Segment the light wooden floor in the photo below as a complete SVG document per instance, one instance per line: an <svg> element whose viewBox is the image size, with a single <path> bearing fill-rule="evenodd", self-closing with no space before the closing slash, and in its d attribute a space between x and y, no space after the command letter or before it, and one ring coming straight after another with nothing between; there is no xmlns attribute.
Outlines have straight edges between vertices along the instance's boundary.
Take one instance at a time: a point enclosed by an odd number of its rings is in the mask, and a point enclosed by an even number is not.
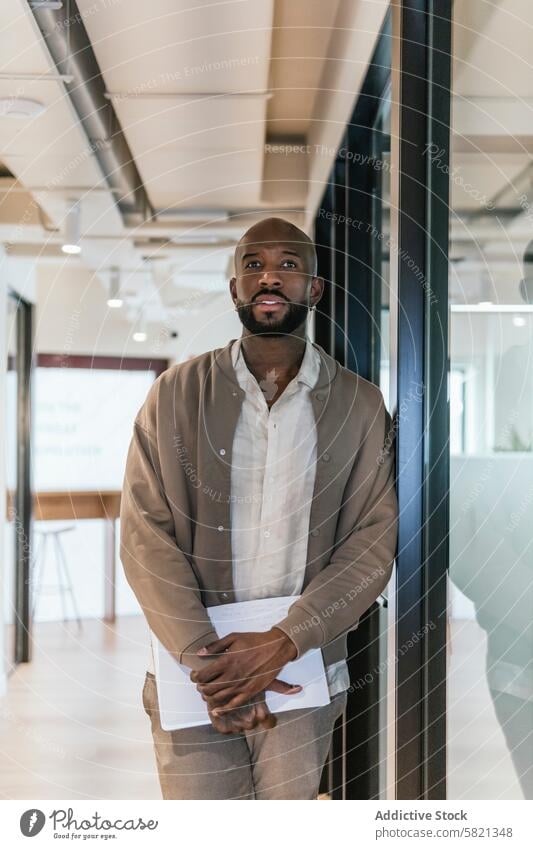
<svg viewBox="0 0 533 849"><path fill-rule="evenodd" d="M486 633L473 621L455 620L452 624L452 651L449 670L447 719L448 733L448 797L452 799L509 799L522 800L523 795L502 730L495 713L485 676Z"/></svg>
<svg viewBox="0 0 533 849"><path fill-rule="evenodd" d="M7 697L0 702L0 799L161 799L156 773L149 722L142 708L141 693L148 652L148 634L144 617L122 617L114 627L97 620L85 620L83 634L79 636L75 623L36 624L32 663L19 666L9 680ZM503 736L494 713L484 677L484 638L475 622L456 622L453 628L450 686L448 713L449 799L522 799L521 792Z"/></svg>
<svg viewBox="0 0 533 849"><path fill-rule="evenodd" d="M147 650L145 623L142 617L123 617L113 626L98 620L84 620L82 635L78 634L76 623L42 623L35 626L33 662L19 666L9 679L7 696L0 704L0 799L160 799L148 718L142 709L141 696Z"/></svg>

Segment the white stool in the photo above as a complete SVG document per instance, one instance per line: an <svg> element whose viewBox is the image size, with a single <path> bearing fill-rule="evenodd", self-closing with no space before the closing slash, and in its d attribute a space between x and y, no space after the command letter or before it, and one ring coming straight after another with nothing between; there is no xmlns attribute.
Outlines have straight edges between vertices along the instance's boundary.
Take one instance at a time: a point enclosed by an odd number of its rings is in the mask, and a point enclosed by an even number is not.
<svg viewBox="0 0 533 849"><path fill-rule="evenodd" d="M34 533L42 539L36 553L33 569L34 574L32 580L33 587L32 618L35 619L38 597L45 591L52 593L60 591L61 603L63 615L63 621L67 621L65 596L69 594L79 630L82 631L82 624L75 598L67 562L61 538L61 534L74 530L76 525L71 525L50 529L38 529ZM55 551L55 558L58 583L47 585L42 583L42 579L46 560L46 556L49 538Z"/></svg>

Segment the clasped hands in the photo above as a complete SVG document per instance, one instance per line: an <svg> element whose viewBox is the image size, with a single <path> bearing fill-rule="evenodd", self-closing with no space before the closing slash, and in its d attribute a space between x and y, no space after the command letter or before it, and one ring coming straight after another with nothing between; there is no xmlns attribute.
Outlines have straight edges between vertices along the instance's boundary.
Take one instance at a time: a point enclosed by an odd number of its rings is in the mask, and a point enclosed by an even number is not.
<svg viewBox="0 0 533 849"><path fill-rule="evenodd" d="M273 728L276 724L276 718L271 713L265 701L265 691L269 690L288 695L296 694L302 690L301 686L280 681L277 676L283 667L297 656L296 646L283 631L274 627L267 632L232 633L201 648L198 652L199 657L214 658L199 670L193 671L190 676L207 705L209 717L214 728L222 734L242 733L256 727Z"/></svg>

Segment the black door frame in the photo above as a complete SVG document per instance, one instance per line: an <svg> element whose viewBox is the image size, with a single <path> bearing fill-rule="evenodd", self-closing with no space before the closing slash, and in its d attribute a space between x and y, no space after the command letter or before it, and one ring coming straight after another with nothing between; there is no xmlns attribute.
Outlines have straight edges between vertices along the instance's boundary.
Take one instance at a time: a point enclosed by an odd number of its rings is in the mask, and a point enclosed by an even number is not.
<svg viewBox="0 0 533 849"><path fill-rule="evenodd" d="M314 338L343 364L374 382L378 382L381 278L381 250L376 250L376 197L379 190L379 165L375 159L376 126L387 85L391 85L391 407L394 411L400 522L394 597L395 660L395 796L399 799L441 799L446 797L446 629L448 556L449 418L447 394L448 352L448 178L442 154L437 167L428 153L432 144L449 151L451 20L452 0L393 0L317 214L315 232L319 258L319 273L327 280L329 293L316 310ZM329 764L321 787L334 798L379 798L378 674L363 688L350 694L347 710L334 735ZM366 672L379 669L378 630L379 606L374 604L349 638L349 663L352 682Z"/></svg>
<svg viewBox="0 0 533 849"><path fill-rule="evenodd" d="M396 332L395 361L390 385L396 389L396 409L409 409L409 421L399 424L397 438L397 485L401 508L396 578L396 646L409 645L409 650L397 655L396 722L396 791L398 799L441 799L446 797L446 651L449 494L448 314L449 170L446 166L450 143L451 41L452 0L392 0L393 38L391 137L394 147L390 154L397 164L391 188L391 232L395 233L395 250L391 254L391 325ZM438 164L430 153L434 144L444 151ZM412 648L409 641L426 630ZM413 394L421 401L412 403Z"/></svg>
<svg viewBox="0 0 533 849"><path fill-rule="evenodd" d="M315 220L315 239L317 247L319 274L326 280L324 295L317 307L315 319L315 339L342 364L374 382L379 379L380 276L374 264L374 248L367 222L372 227L379 173L374 166L374 126L381 108L384 94L390 82L391 18L389 13L386 18L350 121L347 126ZM380 676L378 672L365 686L349 692L347 708L334 732L330 754L320 790L335 799L364 799L379 798L380 765L378 704L380 695ZM379 668L379 627L380 605L375 603L361 619L357 630L348 635L348 664L352 683L364 679L365 673Z"/></svg>
<svg viewBox="0 0 533 849"><path fill-rule="evenodd" d="M16 490L12 506L15 541L14 552L15 558L13 611L14 609L14 657L10 659L14 665L31 660L30 635L30 587L32 544L32 498L31 475L31 416L32 394L34 309L32 304L21 297L15 292L8 290L8 296L16 305L16 362L17 385L16 402Z"/></svg>

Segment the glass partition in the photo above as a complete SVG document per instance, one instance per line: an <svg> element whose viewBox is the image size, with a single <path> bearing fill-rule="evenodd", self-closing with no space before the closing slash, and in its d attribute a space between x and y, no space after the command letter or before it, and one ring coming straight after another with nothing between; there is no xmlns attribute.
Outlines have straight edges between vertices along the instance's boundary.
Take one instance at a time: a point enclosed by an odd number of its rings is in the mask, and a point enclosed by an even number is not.
<svg viewBox="0 0 533 849"><path fill-rule="evenodd" d="M17 555L16 536L17 472L17 411L18 385L17 352L18 323L17 318L17 300L9 295L7 299L6 334L6 361L7 365L5 409L5 459L6 481L6 522L4 534L3 583L3 596L5 631L5 667L7 674L13 670L15 663L15 623L16 619L15 606L16 562Z"/></svg>
<svg viewBox="0 0 533 849"><path fill-rule="evenodd" d="M390 90L382 103L373 134L373 145L374 165L376 172L376 188L374 194L372 240L373 266L377 278L376 295L379 299L379 308L376 312L379 317L379 331L376 335L379 383L388 410L392 414L389 401L390 379L390 250L391 243L390 188L390 171L391 167L390 152Z"/></svg>
<svg viewBox="0 0 533 849"><path fill-rule="evenodd" d="M374 221L375 231L373 235L374 268L379 278L375 287L376 296L379 300L379 331L376 335L379 384L388 410L392 417L394 413L390 403L390 330L390 267L391 221L390 209L391 197L391 160L390 89L380 109L378 121L373 133L377 186L374 201ZM379 707L380 789L380 798L390 797L393 775L392 762L394 758L392 728L394 720L394 677L391 666L392 648L389 644L389 630L391 626L390 591L390 585L384 591L380 613L379 646L380 666L383 671L380 676Z"/></svg>
<svg viewBox="0 0 533 849"><path fill-rule="evenodd" d="M398 499L400 505L398 547L393 578L382 597L362 616L357 629L347 637L351 686L346 713L332 744L331 765L324 788L334 798L442 799L446 793L445 663L448 512L448 400L447 393L448 179L436 168L428 167L427 147L433 143L449 146L450 1L444 0L426 7L422 4L392 4L336 158L316 216L315 238L319 248L319 271L336 294L315 317L316 338L345 366L381 387L391 418L391 435L395 443ZM344 346L339 345L339 329L344 335Z"/></svg>
<svg viewBox="0 0 533 849"><path fill-rule="evenodd" d="M533 196L530 123L531 107L525 99L533 93L530 53L533 7L508 3L488 4L482 0L463 0L454 4L453 142L450 169L451 195L450 364L451 437L450 442L450 588L449 797L470 799L533 798L533 417ZM431 151L432 159L438 165L439 150Z"/></svg>

